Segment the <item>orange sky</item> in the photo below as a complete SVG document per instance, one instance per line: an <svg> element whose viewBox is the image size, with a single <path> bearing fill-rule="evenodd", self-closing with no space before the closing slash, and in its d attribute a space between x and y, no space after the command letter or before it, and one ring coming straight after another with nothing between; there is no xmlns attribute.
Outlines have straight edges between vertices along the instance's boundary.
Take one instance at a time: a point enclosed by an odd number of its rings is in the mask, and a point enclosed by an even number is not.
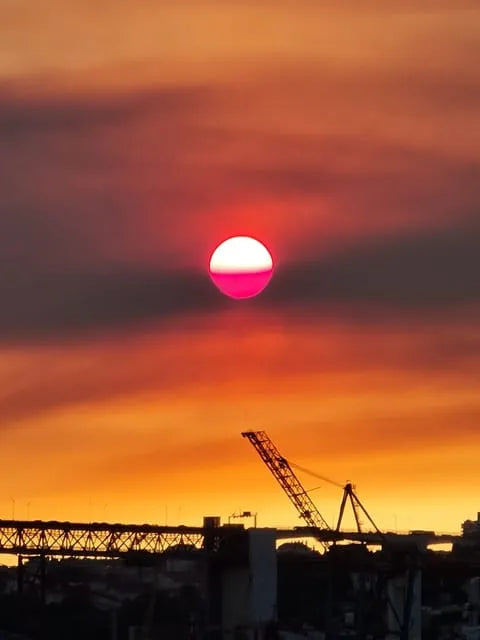
<svg viewBox="0 0 480 640"><path fill-rule="evenodd" d="M260 524L297 525L297 516L239 431L265 428L286 456L335 480L354 480L362 499L382 528L455 530L479 509L480 327L478 155L479 151L477 58L480 11L476 2L381 1L357 2L182 0L174 3L53 0L46 9L23 1L1 3L0 18L6 32L0 44L0 422L3 458L0 509L3 516L197 524L205 513L226 516L239 509L258 511ZM211 287L206 270L211 250L226 236L239 233L256 235L270 247L278 266L271 286L259 299L243 303L225 300ZM342 496L328 484L312 494L325 518L332 523ZM301 477L310 488L319 482Z"/></svg>

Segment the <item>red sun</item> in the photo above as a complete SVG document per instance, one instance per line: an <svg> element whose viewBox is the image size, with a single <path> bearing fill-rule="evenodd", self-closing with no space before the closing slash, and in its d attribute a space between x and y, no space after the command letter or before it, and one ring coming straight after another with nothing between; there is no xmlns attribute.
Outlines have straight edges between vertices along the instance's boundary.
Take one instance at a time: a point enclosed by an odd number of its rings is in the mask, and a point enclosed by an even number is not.
<svg viewBox="0 0 480 640"><path fill-rule="evenodd" d="M240 299L254 297L264 290L273 275L273 260L267 248L260 242L253 238L245 236L238 236L227 239L216 248L211 257L209 267L210 277L221 292L230 297Z"/></svg>

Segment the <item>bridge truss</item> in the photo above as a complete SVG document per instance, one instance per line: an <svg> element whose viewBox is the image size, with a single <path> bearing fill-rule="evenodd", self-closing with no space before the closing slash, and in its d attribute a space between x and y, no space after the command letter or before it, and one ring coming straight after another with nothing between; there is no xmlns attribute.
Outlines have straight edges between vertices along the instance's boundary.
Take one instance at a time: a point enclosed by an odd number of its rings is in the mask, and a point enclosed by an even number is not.
<svg viewBox="0 0 480 640"><path fill-rule="evenodd" d="M139 525L96 523L78 523L51 521L30 521L0 520L0 553L29 556L34 555L115 558L137 553L159 554L169 551L183 551L204 548L205 531L202 527Z"/></svg>

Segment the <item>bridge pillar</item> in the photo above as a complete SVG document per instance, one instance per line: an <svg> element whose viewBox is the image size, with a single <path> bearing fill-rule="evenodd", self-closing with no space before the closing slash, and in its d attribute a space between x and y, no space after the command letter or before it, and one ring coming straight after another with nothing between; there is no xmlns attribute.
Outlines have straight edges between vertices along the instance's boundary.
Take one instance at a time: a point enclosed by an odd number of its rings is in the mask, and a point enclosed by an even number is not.
<svg viewBox="0 0 480 640"><path fill-rule="evenodd" d="M39 578L40 582L40 597L42 606L43 608L46 604L46 559L45 554L42 553L40 556L40 574Z"/></svg>
<svg viewBox="0 0 480 640"><path fill-rule="evenodd" d="M22 555L18 555L17 560L17 595L21 598L23 594L24 578L24 572L23 559Z"/></svg>
<svg viewBox="0 0 480 640"><path fill-rule="evenodd" d="M480 626L480 577L474 577L469 580L466 586L466 588L470 610L470 614L469 625L476 627Z"/></svg>
<svg viewBox="0 0 480 640"><path fill-rule="evenodd" d="M388 608L387 619L389 632L386 640L421 640L421 571L414 567L403 573L395 576L389 579L387 586L388 602Z"/></svg>
<svg viewBox="0 0 480 640"><path fill-rule="evenodd" d="M220 555L220 564L217 569L221 607L220 624L222 640L235 640L239 638L247 640L262 640L268 637L268 630L275 621L277 613L277 566L275 529L242 529L229 539L225 539L224 548Z"/></svg>

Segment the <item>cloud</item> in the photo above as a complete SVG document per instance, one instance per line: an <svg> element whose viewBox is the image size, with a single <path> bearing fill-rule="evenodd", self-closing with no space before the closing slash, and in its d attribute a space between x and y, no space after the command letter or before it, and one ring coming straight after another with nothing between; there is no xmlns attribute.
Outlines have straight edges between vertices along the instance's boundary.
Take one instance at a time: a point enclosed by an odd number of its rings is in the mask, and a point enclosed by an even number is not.
<svg viewBox="0 0 480 640"><path fill-rule="evenodd" d="M311 261L285 268L271 284L267 298L269 302L296 304L321 304L325 302L374 303L395 307L404 305L419 308L435 305L447 306L453 304L480 303L480 280L478 276L478 257L480 253L480 227L473 222L470 226L457 227L388 237L366 241L327 259Z"/></svg>
<svg viewBox="0 0 480 640"><path fill-rule="evenodd" d="M15 96L6 86L0 88L0 136L26 136L36 132L47 133L62 131L89 131L93 128L127 122L141 115L154 113L162 117L176 115L187 107L192 108L203 96L205 92L202 88L193 86L156 88L135 93L126 92L113 95L63 97L52 98L47 97L31 99Z"/></svg>
<svg viewBox="0 0 480 640"><path fill-rule="evenodd" d="M0 187L2 194L0 205L0 265L2 269L20 266L27 272L95 266L99 263L129 261L129 253L142 260L149 240L157 257L168 252L171 233L166 233L180 211L188 210L193 195L178 187L179 173L175 152L181 147L182 133L194 119L198 104L207 99L205 89L192 86L159 88L131 95L127 93L96 97L80 96L68 99L17 98L4 91L0 99ZM154 248L151 239L151 227L161 215L164 229L156 236Z"/></svg>
<svg viewBox="0 0 480 640"><path fill-rule="evenodd" d="M432 78L429 84L418 72L397 88L393 77L350 74L315 71L313 83L307 67L296 72L292 63L281 79L277 73L241 83L158 87L134 93L21 98L3 86L0 102L0 191L0 332L3 340L62 335L214 310L226 303L209 282L205 267L210 249L227 234L247 232L263 238L281 260L276 276L259 304L276 307L337 302L419 306L478 302L477 259L480 235L470 213L478 208L478 171L465 149L469 140L438 132L452 140L450 152L429 146L421 136L427 128L425 118L438 102L443 116L451 115L449 100L455 108L478 104L478 92L468 93L469 79L457 79L455 92L445 80ZM392 135L406 121L410 135ZM368 89L365 99L352 106L362 87Z"/></svg>
<svg viewBox="0 0 480 640"><path fill-rule="evenodd" d="M282 309L296 305L298 310L336 303L365 306L372 304L390 309L405 307L415 310L431 307L480 303L480 282L478 276L478 257L480 253L480 229L472 223L471 227L457 228L370 240L323 259L313 255L311 259L302 263L280 265L269 287L259 300L260 305ZM20 271L3 276L0 282L0 298L2 302L0 329L3 339L64 335L88 330L127 326L142 320L161 320L220 309L228 303L213 287L206 273L191 271L139 270L119 269L105 272L61 273L32 277Z"/></svg>
<svg viewBox="0 0 480 640"><path fill-rule="evenodd" d="M136 321L193 313L218 306L219 298L206 274L163 272L140 272L120 270L107 273L60 273L31 276L18 272L3 276L0 282L0 298L2 302L2 310L0 314L0 332L3 337L51 335L59 337L66 334L110 327L126 326Z"/></svg>
<svg viewBox="0 0 480 640"><path fill-rule="evenodd" d="M266 203L277 215L253 215L253 221L267 237L286 245L294 238L355 234L415 223L423 225L467 210L478 202L477 175L471 156L479 97L475 82L459 74L455 77L419 72L324 69L313 61L260 72L254 77L229 83L177 84L121 93L66 94L21 96L5 85L0 94L0 192L0 259L41 266L128 260L150 262L170 251L179 262L193 264L199 253L185 260L186 253L213 241L215 234L251 224L246 211Z"/></svg>

